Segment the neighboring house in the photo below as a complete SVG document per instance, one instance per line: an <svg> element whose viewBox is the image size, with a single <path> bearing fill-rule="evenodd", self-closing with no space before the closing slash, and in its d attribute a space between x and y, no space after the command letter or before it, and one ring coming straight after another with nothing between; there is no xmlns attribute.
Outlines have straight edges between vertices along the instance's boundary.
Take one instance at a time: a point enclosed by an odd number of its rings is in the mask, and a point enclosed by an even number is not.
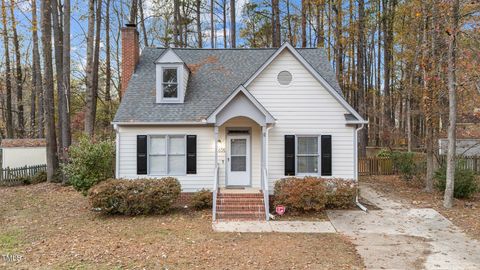
<svg viewBox="0 0 480 270"><path fill-rule="evenodd" d="M456 154L464 156L480 156L480 112L477 112L469 114L462 114L458 116L456 132ZM448 144L448 140L446 134L442 134L443 138L439 139L439 154L443 155L447 155Z"/></svg>
<svg viewBox="0 0 480 270"><path fill-rule="evenodd" d="M40 165L46 165L46 143L45 139L2 139L0 145L2 152L2 168L15 168L27 166Z"/></svg>
<svg viewBox="0 0 480 270"><path fill-rule="evenodd" d="M175 176L179 180L186 195L201 189L215 190L213 198L219 198L218 204L213 210L215 218L269 218L264 209L268 209L268 194L272 194L275 181L290 176L314 176L357 179L357 130L367 123L345 100L326 55L322 49L297 49L286 43L277 49L215 49L145 48L139 58L138 33L133 25L127 25L122 31L122 88L123 98L113 122L116 133L116 177L131 179L149 177ZM242 200L246 205L257 199L261 207L254 211L228 204L230 200Z"/></svg>

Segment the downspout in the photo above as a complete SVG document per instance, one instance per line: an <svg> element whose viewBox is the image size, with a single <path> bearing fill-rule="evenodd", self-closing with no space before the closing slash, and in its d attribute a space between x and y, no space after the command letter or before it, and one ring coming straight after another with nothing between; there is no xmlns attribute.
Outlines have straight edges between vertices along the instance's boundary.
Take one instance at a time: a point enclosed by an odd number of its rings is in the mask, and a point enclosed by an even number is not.
<svg viewBox="0 0 480 270"><path fill-rule="evenodd" d="M266 128L265 133L265 159L264 157L265 166L264 171L265 169L265 174L264 180L266 196L265 194L264 199L264 201L266 197L265 206L266 219L268 222L270 218L269 205L269 182L268 163L268 159L269 153L268 155L269 143L269 130L274 127L272 126Z"/></svg>
<svg viewBox="0 0 480 270"><path fill-rule="evenodd" d="M120 143L120 138L119 129L117 124L114 124L113 127L115 131L116 137L115 142L116 146L116 150L115 155L116 155L115 160L115 178L118 179L119 177L119 165L120 165L119 161L120 157L119 153L120 153L119 149Z"/></svg>
<svg viewBox="0 0 480 270"><path fill-rule="evenodd" d="M355 130L354 139L354 179L356 183L357 185L358 183L358 136L358 132L362 129L364 128L364 124L362 123L360 127ZM359 191L357 188L357 193L355 199L355 204L362 210L366 212L368 212L368 209L363 205L359 202Z"/></svg>

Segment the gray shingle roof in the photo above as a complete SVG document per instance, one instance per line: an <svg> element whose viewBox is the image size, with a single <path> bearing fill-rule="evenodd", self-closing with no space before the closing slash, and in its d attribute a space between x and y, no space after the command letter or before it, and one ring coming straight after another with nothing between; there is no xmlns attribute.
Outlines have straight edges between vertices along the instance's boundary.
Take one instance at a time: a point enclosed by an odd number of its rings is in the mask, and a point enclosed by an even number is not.
<svg viewBox="0 0 480 270"><path fill-rule="evenodd" d="M174 52L184 61L191 71L189 78L184 104L156 104L155 73L155 62L165 50L164 48L147 48L143 50L138 64L115 116L114 122L196 122L206 118L240 85L248 80L277 49L185 49L175 48ZM336 80L335 75L328 61L325 52L321 49L297 49L307 62L342 96L341 90Z"/></svg>

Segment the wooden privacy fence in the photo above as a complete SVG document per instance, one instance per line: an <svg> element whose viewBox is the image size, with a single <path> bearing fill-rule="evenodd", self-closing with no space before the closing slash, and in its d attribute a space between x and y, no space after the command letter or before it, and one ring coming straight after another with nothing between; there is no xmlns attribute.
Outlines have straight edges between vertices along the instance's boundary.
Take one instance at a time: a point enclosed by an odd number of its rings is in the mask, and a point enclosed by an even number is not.
<svg viewBox="0 0 480 270"><path fill-rule="evenodd" d="M365 157L363 158L359 158L358 163L359 161L358 167L359 175L363 176L376 175L391 175L395 174L393 162L392 158L374 157Z"/></svg>
<svg viewBox="0 0 480 270"><path fill-rule="evenodd" d="M458 156L456 157L457 163L457 168L468 169L469 169L475 172L475 174L480 174L480 156ZM446 165L446 155L441 155L439 158L439 163L442 165Z"/></svg>
<svg viewBox="0 0 480 270"><path fill-rule="evenodd" d="M21 178L30 177L34 176L37 173L42 171L46 171L46 165L35 165L33 166L28 166L16 168L8 168L0 169L0 185L9 185L18 184Z"/></svg>

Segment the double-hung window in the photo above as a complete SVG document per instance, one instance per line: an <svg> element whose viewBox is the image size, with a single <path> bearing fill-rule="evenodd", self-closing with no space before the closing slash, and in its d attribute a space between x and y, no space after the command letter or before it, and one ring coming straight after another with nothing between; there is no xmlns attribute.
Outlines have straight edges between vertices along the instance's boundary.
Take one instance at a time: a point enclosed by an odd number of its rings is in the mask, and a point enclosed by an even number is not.
<svg viewBox="0 0 480 270"><path fill-rule="evenodd" d="M180 175L185 174L186 168L186 140L184 135L164 135L160 136L150 136L149 159L149 173L152 175Z"/></svg>
<svg viewBox="0 0 480 270"><path fill-rule="evenodd" d="M178 97L178 69L175 67L171 68L170 67L166 68L162 68L162 94L164 99L177 99Z"/></svg>
<svg viewBox="0 0 480 270"><path fill-rule="evenodd" d="M296 151L297 169L297 173L302 174L318 174L319 170L319 137L317 136L297 136L297 147Z"/></svg>

